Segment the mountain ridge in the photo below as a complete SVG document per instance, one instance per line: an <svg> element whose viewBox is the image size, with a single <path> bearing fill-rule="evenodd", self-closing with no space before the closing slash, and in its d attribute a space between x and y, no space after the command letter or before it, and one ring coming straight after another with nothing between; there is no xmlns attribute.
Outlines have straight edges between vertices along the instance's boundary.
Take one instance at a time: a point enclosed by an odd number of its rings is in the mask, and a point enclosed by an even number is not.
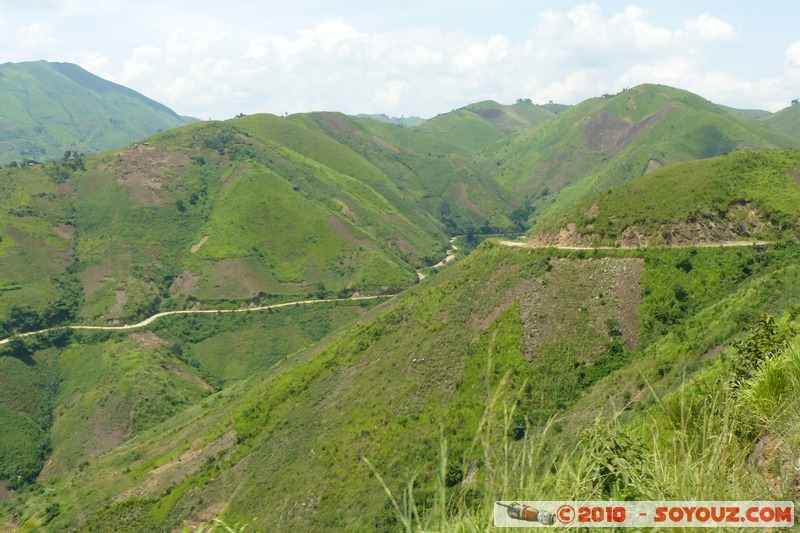
<svg viewBox="0 0 800 533"><path fill-rule="evenodd" d="M131 89L103 79L74 64L37 61L20 63L7 63L0 65L0 91L5 103L0 113L4 125L0 140L0 165L24 159L47 160L59 158L66 150L93 153L122 147L160 131L195 122L193 118L180 116L169 108Z"/></svg>
<svg viewBox="0 0 800 533"><path fill-rule="evenodd" d="M739 149L800 148L797 138L733 115L695 94L661 85L644 84L613 95L586 100L537 127L513 134L507 141L497 142L483 150L476 158L481 169L506 188L526 196L536 209L538 218L569 205L590 193L629 181L655 168L675 162L708 157Z"/></svg>

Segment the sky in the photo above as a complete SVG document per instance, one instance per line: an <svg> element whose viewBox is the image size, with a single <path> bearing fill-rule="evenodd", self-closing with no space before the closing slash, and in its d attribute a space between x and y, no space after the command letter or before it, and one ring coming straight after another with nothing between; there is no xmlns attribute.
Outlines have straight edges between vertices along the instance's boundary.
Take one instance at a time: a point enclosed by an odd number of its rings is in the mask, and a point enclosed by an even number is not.
<svg viewBox="0 0 800 533"><path fill-rule="evenodd" d="M508 105L520 98L569 104L643 83L661 83L692 91L718 104L778 111L800 96L800 1L764 0L757 2L678 0L664 1L444 0L231 0L0 0L0 63L39 60L74 62L93 73L136 90L182 114L204 119L226 119L238 114L325 111L429 117L489 98Z"/></svg>

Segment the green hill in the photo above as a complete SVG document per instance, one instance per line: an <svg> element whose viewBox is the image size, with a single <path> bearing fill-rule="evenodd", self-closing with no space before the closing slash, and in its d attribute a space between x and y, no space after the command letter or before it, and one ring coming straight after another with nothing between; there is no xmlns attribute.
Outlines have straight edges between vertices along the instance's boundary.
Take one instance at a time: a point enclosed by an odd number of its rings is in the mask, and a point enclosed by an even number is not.
<svg viewBox="0 0 800 533"><path fill-rule="evenodd" d="M89 157L71 151L53 162L0 170L0 336L64 323L127 324L163 310L234 309L253 312L170 315L136 331L53 330L0 344L0 470L0 529L116 531L171 530L204 525L216 517L258 531L489 530L496 499L646 499L796 500L800 365L791 349L800 326L799 185L800 152L792 149L746 151L800 141L711 105L700 97L662 86L645 86L571 107L481 102L414 128L336 113L242 116L226 122L196 123L155 135L131 146ZM509 247L491 240L422 281L415 270L441 260L451 236L485 230L517 230L533 195L538 211L551 210L535 226L536 243L607 244L602 250ZM698 246L735 239L778 241L750 247ZM315 303L253 311L255 305L309 299ZM317 301L353 295L384 295L378 300Z"/></svg>
<svg viewBox="0 0 800 533"><path fill-rule="evenodd" d="M679 410L674 396L683 384L720 368L719 351L763 313L793 309L800 298L797 245L768 248L628 251L587 256L568 251L513 249L489 243L444 273L363 316L361 323L320 347L298 355L200 402L161 424L142 431L124 445L77 464L59 460L71 475L44 475L48 491L28 496L14 508L21 524L58 529L126 530L172 528L221 515L229 524L246 523L259 530L339 530L399 528L405 519L438 530L457 518L490 522L492 501L502 497L523 498L510 474L526 469L533 477L556 478L562 468L582 474L573 484L538 488L551 497L613 497L600 479L584 478L592 472L576 457L558 455L573 448L596 415L620 410L636 431L650 431L653 415L668 427L671 413L662 414L654 393ZM788 494L736 478L719 479L716 497L736 499L780 499ZM132 341L113 337L95 347L76 339L60 357L80 358L79 349L112 354ZM517 459L533 450L554 415L560 427L526 463ZM652 498L661 485L648 479L648 484L618 486ZM736 437L737 450L756 445L752 436ZM53 456L64 445L53 431ZM662 482L676 482L669 472L657 472ZM686 408L702 408L701 395ZM54 428L60 424L67 411L55 416ZM665 494L678 498L689 487ZM675 267L688 258L694 268ZM381 484L393 493L397 509ZM683 424L700 424L692 417ZM169 335L169 324L159 335Z"/></svg>
<svg viewBox="0 0 800 533"><path fill-rule="evenodd" d="M800 151L739 152L704 160L672 164L605 192L591 195L533 228L532 241L539 245L586 245L627 246L654 245L687 245L742 240L776 241L796 237L800 228L797 223L800 217Z"/></svg>
<svg viewBox="0 0 800 533"><path fill-rule="evenodd" d="M770 115L762 120L765 124L775 129L796 137L800 137L800 105L796 104Z"/></svg>
<svg viewBox="0 0 800 533"><path fill-rule="evenodd" d="M512 105L502 105L493 101L485 101L460 108L451 112L439 115L418 126L418 130L430 133L457 146L461 147L469 153L473 153L502 138L511 133L527 129L545 122L557 114L558 109L550 110L545 107L522 101Z"/></svg>
<svg viewBox="0 0 800 533"><path fill-rule="evenodd" d="M425 122L426 119L414 116L408 117L391 117L385 114L359 114L358 118L368 118L405 127L415 127Z"/></svg>
<svg viewBox="0 0 800 533"><path fill-rule="evenodd" d="M511 210L519 205L516 199L483 174L476 171L462 148L435 134L419 129L402 128L369 120L356 119L333 113L314 113L292 117L353 151L374 165L402 191L408 202L435 216L451 234L466 234L471 227L486 233L515 230L514 224L510 219Z"/></svg>
<svg viewBox="0 0 800 533"><path fill-rule="evenodd" d="M68 159L27 168L8 168L0 172L0 239L0 316L8 329L30 329L67 319L87 321L125 321L149 315L159 309L223 302L240 303L340 294L392 292L417 282L416 269L439 261L447 242L444 224L418 206L375 166L344 146L289 119L259 115L224 123L202 123L165 133L139 145L78 161Z"/></svg>
<svg viewBox="0 0 800 533"><path fill-rule="evenodd" d="M565 111L539 127L522 131L503 141L495 143L480 154L481 168L501 185L533 201L540 215L563 208L587 195L633 179L652 170L671 163L705 158L733 151L780 147L799 148L798 140L746 119L738 118L694 94L660 85L642 85L609 97L590 99Z"/></svg>
<svg viewBox="0 0 800 533"><path fill-rule="evenodd" d="M44 161L59 158L68 150L78 152L93 153L121 147L149 136L159 131L164 131L195 121L190 118L180 116L168 108L132 90L102 79L73 64L38 62L0 64L0 98L4 102L0 112L0 166L26 159Z"/></svg>
<svg viewBox="0 0 800 533"><path fill-rule="evenodd" d="M773 114L769 111L757 109L740 109L722 105L718 105L718 107L738 117L745 118L760 120L766 119Z"/></svg>

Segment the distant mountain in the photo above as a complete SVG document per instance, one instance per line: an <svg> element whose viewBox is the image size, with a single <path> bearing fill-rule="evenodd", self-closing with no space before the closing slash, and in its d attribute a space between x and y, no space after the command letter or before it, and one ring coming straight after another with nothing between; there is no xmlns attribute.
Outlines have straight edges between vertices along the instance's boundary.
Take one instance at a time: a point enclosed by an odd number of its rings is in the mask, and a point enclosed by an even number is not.
<svg viewBox="0 0 800 533"><path fill-rule="evenodd" d="M376 120L405 127L415 127L425 122L426 119L414 116L410 117L391 117L385 114L359 114L358 118L367 118Z"/></svg>
<svg viewBox="0 0 800 533"><path fill-rule="evenodd" d="M180 116L165 106L135 91L100 78L73 64L39 61L19 63L7 63L0 65L0 141L0 165L24 159L43 161L61 157L66 150L93 153L121 147L156 133L194 122L192 118Z"/></svg>
<svg viewBox="0 0 800 533"><path fill-rule="evenodd" d="M418 129L434 135L470 151L478 151L491 143L499 140L510 134L537 126L556 116L563 107L555 104L540 106L523 99L512 105L505 105L489 100L466 106L448 113L441 114L420 125Z"/></svg>
<svg viewBox="0 0 800 533"><path fill-rule="evenodd" d="M479 167L500 185L534 202L539 214L560 209L591 193L628 181L667 164L710 157L738 150L766 149L779 147L800 148L799 140L749 119L737 117L695 94L661 85L641 85L612 96L590 99L565 111L537 128L529 128L490 146L478 155Z"/></svg>

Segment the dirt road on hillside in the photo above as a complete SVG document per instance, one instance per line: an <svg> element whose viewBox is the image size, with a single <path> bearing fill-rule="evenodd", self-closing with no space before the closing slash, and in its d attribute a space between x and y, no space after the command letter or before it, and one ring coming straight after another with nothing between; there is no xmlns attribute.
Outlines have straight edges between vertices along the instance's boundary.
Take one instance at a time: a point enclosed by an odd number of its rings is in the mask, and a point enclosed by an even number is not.
<svg viewBox="0 0 800 533"><path fill-rule="evenodd" d="M159 318L172 315L191 314L209 314L232 313L253 312L298 305L306 305L330 302L339 302L365 300L381 298L390 298L395 295L379 295L375 296L360 296L347 298L308 300L295 301L256 307L232 309L188 310L181 310L161 312L134 324L118 326L65 325L36 331L23 333L4 339L0 340L0 345L5 344L14 338L19 338L37 335L53 330L65 328L79 330L121 331L142 328L147 326Z"/></svg>
<svg viewBox="0 0 800 533"><path fill-rule="evenodd" d="M638 247L626 246L613 247L607 246L558 246L554 245L540 246L535 246L531 245L526 242L500 240L499 243L506 246L514 247L535 248L539 249L550 248L565 250L629 250L653 248L673 248L728 247L750 246L774 244L773 242L765 241L725 241L713 243L697 243L691 244L639 246Z"/></svg>

